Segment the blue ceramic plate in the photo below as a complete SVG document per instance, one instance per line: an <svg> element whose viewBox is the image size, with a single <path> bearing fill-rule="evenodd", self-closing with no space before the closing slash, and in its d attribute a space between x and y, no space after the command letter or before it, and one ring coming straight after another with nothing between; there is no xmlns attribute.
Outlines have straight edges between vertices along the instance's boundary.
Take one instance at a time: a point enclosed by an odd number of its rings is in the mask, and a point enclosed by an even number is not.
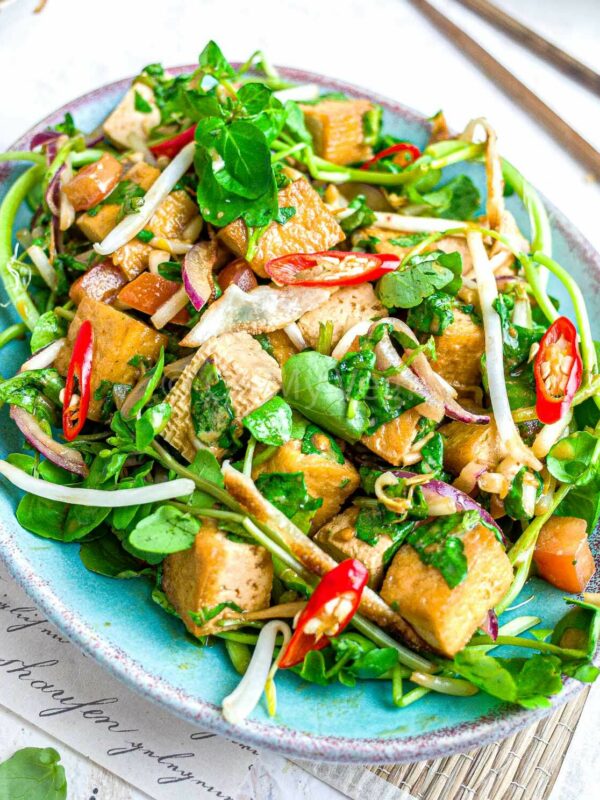
<svg viewBox="0 0 600 800"><path fill-rule="evenodd" d="M220 702L239 681L220 646L200 649L185 637L182 623L162 612L150 599L150 585L142 579L119 582L90 573L79 562L78 547L41 539L21 529L13 515L19 494L3 481L0 496L0 551L14 577L59 628L128 685L182 717L210 730L298 757L361 762L393 762L421 760L467 750L504 737L544 715L548 710L529 711L502 703L484 694L460 700L433 694L402 711L391 705L389 683L362 682L353 690L340 685L325 688L303 683L293 674L278 674L278 712L270 719L262 704L245 724L232 728L220 715ZM591 320L600 320L600 256L574 227L556 210L550 207L556 257L577 278L589 302ZM32 134L62 120L66 111L71 111L79 128L92 131L123 95L130 81L121 81L87 94L47 117L9 149L28 149ZM382 97L372 97L384 107L386 129L423 146L429 133L424 117ZM540 615L546 627L552 627L565 610L562 593L541 582L531 581L521 599L533 596L524 613ZM299 83L316 82L326 90L343 91L351 95L369 96L369 92L312 74L285 69L286 76ZM0 352L0 375L11 376L27 355L26 344L14 342ZM1 448L4 454L19 448L19 435L2 409ZM24 166L0 165L0 198ZM528 230L527 218L517 199L512 196L507 202L524 231ZM573 697L582 686L570 679L555 705ZM470 165L466 170L484 191L483 168ZM11 308L1 308L2 328L17 319ZM569 302L559 286L552 286L551 295L559 297L568 314ZM28 220L23 210L22 224ZM455 170L466 171L461 164Z"/></svg>

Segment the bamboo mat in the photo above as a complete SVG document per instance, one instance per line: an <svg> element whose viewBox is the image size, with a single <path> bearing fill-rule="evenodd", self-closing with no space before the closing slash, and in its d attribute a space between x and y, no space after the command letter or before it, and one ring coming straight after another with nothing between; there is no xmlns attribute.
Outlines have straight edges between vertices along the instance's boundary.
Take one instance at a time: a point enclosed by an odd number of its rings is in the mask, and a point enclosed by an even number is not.
<svg viewBox="0 0 600 800"><path fill-rule="evenodd" d="M377 766L368 768L376 775L404 791L406 800L528 800L545 800L549 797L583 709L589 690L588 686L572 701L561 707L551 716L507 739L468 753L410 764Z"/></svg>

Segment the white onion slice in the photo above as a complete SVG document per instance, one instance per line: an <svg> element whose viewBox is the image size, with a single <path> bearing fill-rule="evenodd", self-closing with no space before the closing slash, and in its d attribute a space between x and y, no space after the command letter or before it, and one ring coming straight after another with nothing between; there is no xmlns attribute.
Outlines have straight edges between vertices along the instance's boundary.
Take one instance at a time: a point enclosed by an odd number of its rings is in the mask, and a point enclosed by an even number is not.
<svg viewBox="0 0 600 800"><path fill-rule="evenodd" d="M409 233L420 233L443 232L455 229L465 229L469 227L467 222L456 220L402 215L390 212L375 212L375 218L374 226L391 230Z"/></svg>
<svg viewBox="0 0 600 800"><path fill-rule="evenodd" d="M548 454L550 450L562 435L570 423L572 416L571 409L565 416L554 423L544 425L537 435L532 445L532 451L537 458L545 458Z"/></svg>
<svg viewBox="0 0 600 800"><path fill-rule="evenodd" d="M186 172L193 162L195 143L190 141L168 165L153 184L145 195L143 205L136 213L128 215L110 231L103 241L94 245L95 251L102 255L109 255L135 237L147 224L159 206Z"/></svg>
<svg viewBox="0 0 600 800"><path fill-rule="evenodd" d="M363 336L367 334L373 324L372 320L362 320L354 325L345 332L331 353L331 356L339 360L344 356L345 356L357 336Z"/></svg>
<svg viewBox="0 0 600 800"><path fill-rule="evenodd" d="M306 312L324 303L330 296L330 290L321 288L290 286L279 288L263 285L257 287L249 292L245 292L232 282L227 288L221 297L210 305L196 325L180 343L184 347L198 347L212 337L227 332L247 331L252 334L265 333L284 328L301 317Z"/></svg>
<svg viewBox="0 0 600 800"><path fill-rule="evenodd" d="M162 329L173 317L187 305L189 297L183 285L176 293L158 308L154 315L152 315L151 320L156 329Z"/></svg>
<svg viewBox="0 0 600 800"><path fill-rule="evenodd" d="M493 305L498 295L496 282L483 241L481 233L473 231L467 234L467 240L473 263L477 283L485 336L486 366L488 375L489 393L498 433L506 452L517 456L535 470L539 470L543 467L522 441L513 419L506 388L504 368L503 342L500 318Z"/></svg>
<svg viewBox="0 0 600 800"><path fill-rule="evenodd" d="M297 323L293 322L284 327L284 331L294 346L298 351L302 351L307 348L307 344L301 331Z"/></svg>
<svg viewBox="0 0 600 800"><path fill-rule="evenodd" d="M65 342L65 338L60 338L49 344L36 352L26 361L22 364L19 372L31 370L44 369L50 366L57 357Z"/></svg>
<svg viewBox="0 0 600 800"><path fill-rule="evenodd" d="M129 489L104 490L81 488L56 484L34 477L5 461L0 459L0 473L14 485L23 490L40 497L76 505L117 508L162 501L190 495L196 486L192 480L185 478Z"/></svg>
<svg viewBox="0 0 600 800"><path fill-rule="evenodd" d="M290 625L277 619L265 624L260 633L251 660L245 673L235 690L223 700L222 708L225 719L232 724L238 724L249 716L255 708L261 698L272 664L277 635L281 633L284 639L281 653L292 636Z"/></svg>
<svg viewBox="0 0 600 800"><path fill-rule="evenodd" d="M176 239L169 239L162 237L154 237L149 243L151 247L161 250L173 255L179 255L188 253L192 249L193 245L191 243Z"/></svg>
<svg viewBox="0 0 600 800"><path fill-rule="evenodd" d="M47 255L41 247L37 245L31 245L26 251L31 260L36 267L40 275L49 288L52 290L56 289L58 280L56 271L50 262Z"/></svg>
<svg viewBox="0 0 600 800"><path fill-rule="evenodd" d="M315 84L303 84L280 90L274 92L273 95L282 102L293 100L297 102L316 100L319 97L320 93L319 87Z"/></svg>

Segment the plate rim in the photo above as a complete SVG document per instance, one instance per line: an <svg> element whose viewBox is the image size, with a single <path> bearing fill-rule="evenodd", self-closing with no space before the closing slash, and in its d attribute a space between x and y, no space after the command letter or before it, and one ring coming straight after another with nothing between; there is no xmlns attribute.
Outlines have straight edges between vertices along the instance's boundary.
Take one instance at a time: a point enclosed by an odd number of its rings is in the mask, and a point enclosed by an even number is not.
<svg viewBox="0 0 600 800"><path fill-rule="evenodd" d="M152 673L136 658L128 655L117 645L112 644L75 612L67 607L53 588L36 574L4 521L0 519L0 555L10 574L43 610L50 620L73 641L128 687L192 724L200 724L219 734L290 756L348 763L403 763L440 757L470 750L504 738L543 718L578 694L584 686L573 679L566 679L563 692L545 708L530 710L506 704L475 720L444 727L436 731L399 738L356 738L310 734L284 726L250 719L238 725L230 725L222 716L220 707L180 690ZM313 83L354 96L366 97L382 105L392 113L421 125L427 124L427 117L402 103L351 83L297 68L278 67L282 75L297 83ZM546 198L542 197L552 222L578 257L591 267L590 278L600 286L600 254L576 226ZM33 135L72 111L108 93L127 89L134 75L103 85L81 95L47 115L18 138L8 150L28 148ZM19 164L0 163L0 184L10 183L12 173L20 174ZM175 73L193 70L196 65L185 65L168 69Z"/></svg>

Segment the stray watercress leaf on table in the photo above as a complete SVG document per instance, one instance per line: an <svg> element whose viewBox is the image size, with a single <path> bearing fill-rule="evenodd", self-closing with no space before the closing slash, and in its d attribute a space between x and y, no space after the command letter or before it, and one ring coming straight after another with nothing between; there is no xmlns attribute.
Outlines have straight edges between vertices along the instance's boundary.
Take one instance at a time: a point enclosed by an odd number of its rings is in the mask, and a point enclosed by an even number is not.
<svg viewBox="0 0 600 800"><path fill-rule="evenodd" d="M242 421L244 427L248 429L257 441L267 445L280 446L290 440L292 432L292 410L288 403L279 396L275 396L246 416Z"/></svg>
<svg viewBox="0 0 600 800"><path fill-rule="evenodd" d="M403 308L408 309L418 306L425 298L442 289L451 294L455 294L461 286L462 258L458 252L448 253L435 250L425 253L412 256L404 266L383 276L378 283L377 292L380 300L387 308Z"/></svg>
<svg viewBox="0 0 600 800"><path fill-rule="evenodd" d="M60 763L60 755L54 748L42 748L28 747L17 751L8 759L0 764L0 797L4 800L67 800L67 781L64 768Z"/></svg>
<svg viewBox="0 0 600 800"><path fill-rule="evenodd" d="M145 559L152 563L156 563L155 556L159 556L161 561L165 555L190 548L193 544L200 527L199 521L190 515L170 505L162 505L153 513L143 518L135 527L128 537L128 544L138 552L148 554L151 558Z"/></svg>

